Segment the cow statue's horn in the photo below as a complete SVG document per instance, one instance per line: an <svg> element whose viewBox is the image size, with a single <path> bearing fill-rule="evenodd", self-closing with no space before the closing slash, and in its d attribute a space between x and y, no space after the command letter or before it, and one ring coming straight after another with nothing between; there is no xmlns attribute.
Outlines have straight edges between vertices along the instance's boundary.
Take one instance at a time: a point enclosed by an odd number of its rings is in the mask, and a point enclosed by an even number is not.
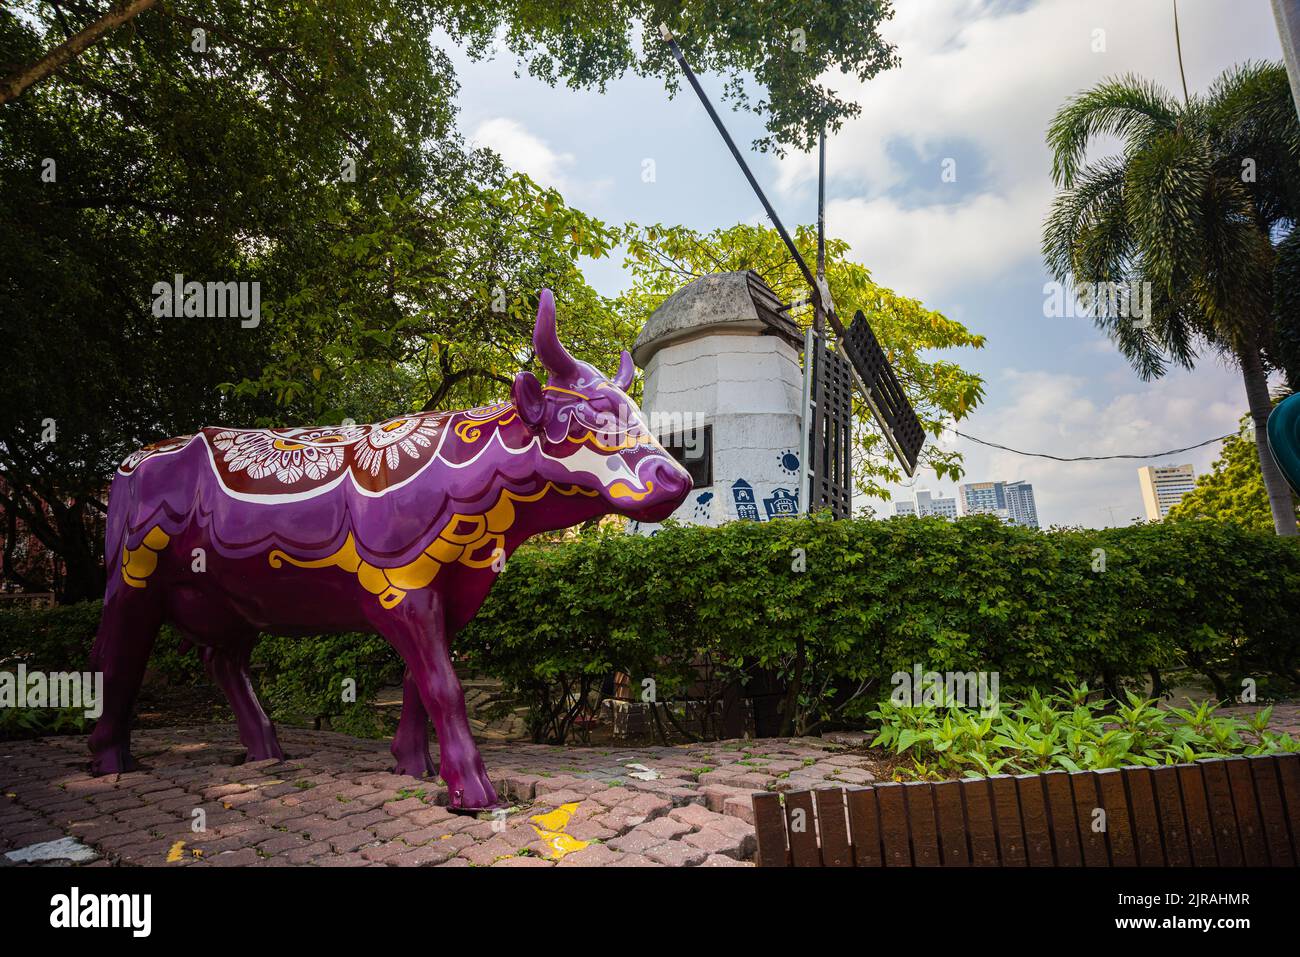
<svg viewBox="0 0 1300 957"><path fill-rule="evenodd" d="M635 369L632 357L628 351L623 350L620 359L620 366L615 378L614 383L619 389L625 390L629 388L635 376Z"/></svg>
<svg viewBox="0 0 1300 957"><path fill-rule="evenodd" d="M551 289L543 289L541 293L539 307L533 335L533 346L537 355L548 372L562 379L571 381L577 378L577 362L567 351L559 340L556 327L554 298Z"/></svg>

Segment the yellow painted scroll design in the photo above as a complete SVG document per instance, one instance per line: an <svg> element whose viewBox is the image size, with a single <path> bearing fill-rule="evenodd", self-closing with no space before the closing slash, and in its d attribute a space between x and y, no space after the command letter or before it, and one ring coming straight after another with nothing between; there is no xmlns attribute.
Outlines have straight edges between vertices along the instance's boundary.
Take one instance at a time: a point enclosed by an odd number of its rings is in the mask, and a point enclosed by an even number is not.
<svg viewBox="0 0 1300 957"><path fill-rule="evenodd" d="M589 430L580 437L569 436L566 440L571 443L580 445L586 443L606 453L612 453L634 448L643 445L656 445L655 439L647 433L626 433L617 445L608 445L600 441L596 433Z"/></svg>
<svg viewBox="0 0 1300 957"><path fill-rule="evenodd" d="M494 424L499 428L509 424L518 416L513 403L501 403L484 409L471 410L465 413L465 418L454 427L455 434L465 443L472 444L480 438L484 427ZM476 413L484 417L476 417Z"/></svg>
<svg viewBox="0 0 1300 957"><path fill-rule="evenodd" d="M140 545L135 549L123 548L121 563L121 574L124 581L129 586L142 589L146 587L148 577L156 571L158 560L158 553L166 547L171 537L158 526L154 526L145 536Z"/></svg>
<svg viewBox="0 0 1300 957"><path fill-rule="evenodd" d="M471 568L488 568L504 556L505 534L515 523L515 504L536 502L552 491L567 496L578 494L593 497L600 493L575 486L559 486L549 482L536 493L522 496L505 489L495 505L483 514L455 514L429 546L413 561L401 566L381 569L361 559L351 532L336 552L321 559L311 560L296 558L279 549L272 550L267 558L272 568L280 568L286 562L296 567L312 569L337 567L356 575L363 588L377 596L382 607L392 609L402 602L408 592L426 587L432 583L443 566L457 562Z"/></svg>

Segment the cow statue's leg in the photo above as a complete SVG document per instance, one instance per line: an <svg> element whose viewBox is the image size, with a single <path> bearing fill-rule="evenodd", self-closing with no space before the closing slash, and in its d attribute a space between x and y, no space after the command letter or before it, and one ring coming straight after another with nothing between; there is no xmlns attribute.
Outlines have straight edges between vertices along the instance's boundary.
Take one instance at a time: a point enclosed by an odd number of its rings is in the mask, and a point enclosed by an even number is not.
<svg viewBox="0 0 1300 957"><path fill-rule="evenodd" d="M220 686L235 714L241 741L247 749L247 761L258 761L270 759L283 760L284 756L276 735L274 726L260 704L252 687L249 664L256 634L227 647L215 648L209 647L202 650L205 668L212 680Z"/></svg>
<svg viewBox="0 0 1300 957"><path fill-rule="evenodd" d="M463 692L450 660L442 596L428 590L410 594L402 605L373 620L383 636L395 647L407 666L406 685L415 691L435 726L439 749L438 772L449 789L449 807L460 810L481 810L500 806L500 801L486 771L470 730L465 708ZM402 744L409 749L412 734L409 730ZM414 760L408 751L403 751L398 760ZM398 753L398 743L395 739L394 753ZM408 721L404 708L403 721Z"/></svg>
<svg viewBox="0 0 1300 957"><path fill-rule="evenodd" d="M92 755L91 773L97 775L120 773L133 770L136 764L130 753L130 726L133 708L162 618L162 610L156 593L127 586L119 579L111 583L106 595L101 621L90 657L90 670L103 675L102 712L88 741Z"/></svg>
<svg viewBox="0 0 1300 957"><path fill-rule="evenodd" d="M403 702L400 720L392 742L391 750L396 762L394 773L420 777L437 774L437 768L430 755L428 737L428 715L423 702L418 684L408 667L403 682Z"/></svg>

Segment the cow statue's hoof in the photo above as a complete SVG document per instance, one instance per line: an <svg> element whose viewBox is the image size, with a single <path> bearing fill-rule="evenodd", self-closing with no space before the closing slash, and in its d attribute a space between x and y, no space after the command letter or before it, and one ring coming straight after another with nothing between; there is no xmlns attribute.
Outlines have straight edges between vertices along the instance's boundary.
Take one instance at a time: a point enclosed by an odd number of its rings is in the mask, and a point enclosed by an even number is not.
<svg viewBox="0 0 1300 957"><path fill-rule="evenodd" d="M485 780L479 781L471 779L456 785L449 784L447 809L452 812L463 814L476 814L508 807L509 803L500 799L489 781Z"/></svg>
<svg viewBox="0 0 1300 957"><path fill-rule="evenodd" d="M93 754L91 765L91 774L96 777L130 772L138 769L139 765L126 747L121 748L113 748Z"/></svg>
<svg viewBox="0 0 1300 957"><path fill-rule="evenodd" d="M437 766L427 752L421 755L404 757L400 757L392 770L393 774L413 777L422 779L427 777L436 779L438 772Z"/></svg>

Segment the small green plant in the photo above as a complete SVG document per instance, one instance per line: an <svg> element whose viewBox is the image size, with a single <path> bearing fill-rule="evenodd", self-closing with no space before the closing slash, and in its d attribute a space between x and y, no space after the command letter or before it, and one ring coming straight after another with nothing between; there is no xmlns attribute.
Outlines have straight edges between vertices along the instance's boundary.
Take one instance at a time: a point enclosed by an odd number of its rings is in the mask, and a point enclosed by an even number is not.
<svg viewBox="0 0 1300 957"><path fill-rule="evenodd" d="M901 779L934 780L1008 773L1039 773L1051 770L1073 771L1192 762L1201 758L1300 750L1300 745L1289 736L1268 731L1271 708L1263 709L1248 719L1214 715L1218 705L1212 702L1160 709L1154 701L1126 691L1123 701L1099 698L1082 683L1045 695L1035 690L1022 700L1008 702L994 714L981 714L973 709L927 705L902 706L886 701L868 715L879 724L873 744L908 758L895 772Z"/></svg>
<svg viewBox="0 0 1300 957"><path fill-rule="evenodd" d="M60 708L12 708L0 708L0 741L22 738L40 737L50 735L84 733L92 722L85 717L84 709L74 707Z"/></svg>

